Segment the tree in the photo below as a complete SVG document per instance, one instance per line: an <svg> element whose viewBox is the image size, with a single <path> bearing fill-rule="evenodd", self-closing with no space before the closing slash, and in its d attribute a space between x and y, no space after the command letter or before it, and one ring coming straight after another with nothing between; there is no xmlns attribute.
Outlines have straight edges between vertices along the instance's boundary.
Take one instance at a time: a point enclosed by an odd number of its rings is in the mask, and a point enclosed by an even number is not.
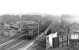
<svg viewBox="0 0 79 50"><path fill-rule="evenodd" d="M9 24L13 23L13 24L20 20L19 16L17 15L2 15L0 18L0 20L1 18L0 23L5 23Z"/></svg>

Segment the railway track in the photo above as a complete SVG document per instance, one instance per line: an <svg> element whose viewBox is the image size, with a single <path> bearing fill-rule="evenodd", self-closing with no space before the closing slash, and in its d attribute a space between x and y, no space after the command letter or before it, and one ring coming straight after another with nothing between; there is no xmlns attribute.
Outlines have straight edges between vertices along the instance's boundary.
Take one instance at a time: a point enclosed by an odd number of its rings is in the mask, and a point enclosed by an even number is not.
<svg viewBox="0 0 79 50"><path fill-rule="evenodd" d="M0 38L0 44L4 43L12 39L4 38Z"/></svg>
<svg viewBox="0 0 79 50"><path fill-rule="evenodd" d="M16 40L18 41L14 41L2 47L0 50L10 50L14 48L24 42L24 40L20 41L21 40Z"/></svg>
<svg viewBox="0 0 79 50"><path fill-rule="evenodd" d="M6 49L11 47L11 48L15 45L17 45L23 42L25 40L20 40L21 37L25 35L22 35L14 39L10 39L6 41L1 43L0 46L0 50L6 50Z"/></svg>
<svg viewBox="0 0 79 50"><path fill-rule="evenodd" d="M11 47L7 48L7 50L17 50L26 49L25 46L27 46L27 48L30 47L30 43L33 41L24 41L26 40L22 41Z"/></svg>

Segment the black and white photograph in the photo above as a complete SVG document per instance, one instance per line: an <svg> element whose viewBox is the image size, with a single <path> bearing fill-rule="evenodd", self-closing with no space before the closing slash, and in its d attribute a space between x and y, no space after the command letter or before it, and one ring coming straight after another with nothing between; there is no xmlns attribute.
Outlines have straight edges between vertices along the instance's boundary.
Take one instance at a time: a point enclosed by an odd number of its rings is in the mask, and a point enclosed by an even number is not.
<svg viewBox="0 0 79 50"><path fill-rule="evenodd" d="M79 1L77 0L0 0L0 50L79 50Z"/></svg>

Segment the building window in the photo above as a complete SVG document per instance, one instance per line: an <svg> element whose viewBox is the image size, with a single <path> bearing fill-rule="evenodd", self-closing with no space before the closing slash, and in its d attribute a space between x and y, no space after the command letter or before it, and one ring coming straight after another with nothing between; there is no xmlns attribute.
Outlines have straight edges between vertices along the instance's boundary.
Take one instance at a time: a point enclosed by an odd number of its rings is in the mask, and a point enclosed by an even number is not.
<svg viewBox="0 0 79 50"><path fill-rule="evenodd" d="M78 39L79 37L79 35L77 34L71 34L71 39Z"/></svg>

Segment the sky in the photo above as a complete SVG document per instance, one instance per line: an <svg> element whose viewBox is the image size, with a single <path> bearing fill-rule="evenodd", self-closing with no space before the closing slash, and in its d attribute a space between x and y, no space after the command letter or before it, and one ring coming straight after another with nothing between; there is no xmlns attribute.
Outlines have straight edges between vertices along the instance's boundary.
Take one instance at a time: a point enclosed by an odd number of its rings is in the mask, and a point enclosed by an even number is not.
<svg viewBox="0 0 79 50"><path fill-rule="evenodd" d="M43 14L47 14L58 15L67 14L79 16L79 0L0 0L0 15L5 14L40 14L38 13Z"/></svg>

